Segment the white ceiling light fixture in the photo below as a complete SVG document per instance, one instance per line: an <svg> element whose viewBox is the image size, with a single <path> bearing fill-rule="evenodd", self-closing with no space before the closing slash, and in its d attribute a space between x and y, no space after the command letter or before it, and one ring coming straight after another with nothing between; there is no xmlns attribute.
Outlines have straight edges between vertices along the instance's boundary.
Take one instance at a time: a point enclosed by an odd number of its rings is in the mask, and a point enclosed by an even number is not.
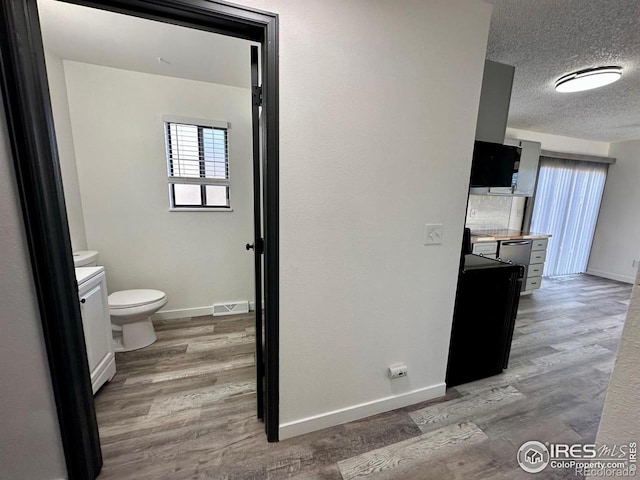
<svg viewBox="0 0 640 480"><path fill-rule="evenodd" d="M555 82L555 90L558 92L575 92L593 89L607 85L619 80L622 74L622 67L614 66L609 66L605 67L598 67L571 73L560 78Z"/></svg>

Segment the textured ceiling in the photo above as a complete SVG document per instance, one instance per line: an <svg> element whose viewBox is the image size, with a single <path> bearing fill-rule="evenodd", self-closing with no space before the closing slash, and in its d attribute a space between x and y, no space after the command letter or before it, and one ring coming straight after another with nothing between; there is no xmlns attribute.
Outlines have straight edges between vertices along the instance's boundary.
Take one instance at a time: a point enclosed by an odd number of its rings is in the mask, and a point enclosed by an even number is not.
<svg viewBox="0 0 640 480"><path fill-rule="evenodd" d="M585 139L613 142L640 138L640 0L487 0L494 5L487 54L488 59L516 66L508 125L512 127ZM554 89L555 80L565 74L592 66L620 65L624 70L622 78L614 84L589 91L573 93L557 93Z"/></svg>
<svg viewBox="0 0 640 480"><path fill-rule="evenodd" d="M247 88L250 86L250 47L252 43L248 41L183 27L51 0L39 0L38 5L45 48L51 53L65 59L129 70ZM162 62L158 61L158 57L164 58Z"/></svg>

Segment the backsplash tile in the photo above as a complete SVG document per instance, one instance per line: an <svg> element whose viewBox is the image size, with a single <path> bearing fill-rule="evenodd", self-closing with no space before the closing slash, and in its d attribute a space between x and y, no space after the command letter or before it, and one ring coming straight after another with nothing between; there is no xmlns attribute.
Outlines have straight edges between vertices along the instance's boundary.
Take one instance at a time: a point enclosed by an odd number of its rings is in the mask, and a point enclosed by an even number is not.
<svg viewBox="0 0 640 480"><path fill-rule="evenodd" d="M472 229L508 229L512 204L512 197L504 196L478 195L470 195L467 213L466 226Z"/></svg>

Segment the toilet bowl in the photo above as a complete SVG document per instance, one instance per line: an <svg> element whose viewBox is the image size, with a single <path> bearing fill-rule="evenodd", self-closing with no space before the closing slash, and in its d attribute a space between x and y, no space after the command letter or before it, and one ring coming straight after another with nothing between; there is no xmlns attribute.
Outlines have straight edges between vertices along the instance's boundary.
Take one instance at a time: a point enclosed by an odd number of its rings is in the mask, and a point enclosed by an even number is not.
<svg viewBox="0 0 640 480"><path fill-rule="evenodd" d="M163 291L144 289L135 289L115 292L109 295L108 299L112 328L113 338L116 352L125 352L143 348L155 342L157 338L150 317L167 303L166 295Z"/></svg>

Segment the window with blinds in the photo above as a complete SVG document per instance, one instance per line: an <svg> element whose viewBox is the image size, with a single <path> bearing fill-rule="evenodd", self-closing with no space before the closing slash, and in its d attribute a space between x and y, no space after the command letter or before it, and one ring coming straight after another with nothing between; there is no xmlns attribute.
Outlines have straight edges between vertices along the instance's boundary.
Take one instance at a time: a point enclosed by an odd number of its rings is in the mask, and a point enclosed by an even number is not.
<svg viewBox="0 0 640 480"><path fill-rule="evenodd" d="M540 156L540 166L530 231L548 233L552 235L548 243L547 252L543 275L548 276L570 275L586 272L607 175L608 165L604 163L569 160Z"/></svg>
<svg viewBox="0 0 640 480"><path fill-rule="evenodd" d="M207 208L211 209L230 208L229 196L230 188L228 154L228 136L227 123L184 119L165 116L164 120L171 209Z"/></svg>

